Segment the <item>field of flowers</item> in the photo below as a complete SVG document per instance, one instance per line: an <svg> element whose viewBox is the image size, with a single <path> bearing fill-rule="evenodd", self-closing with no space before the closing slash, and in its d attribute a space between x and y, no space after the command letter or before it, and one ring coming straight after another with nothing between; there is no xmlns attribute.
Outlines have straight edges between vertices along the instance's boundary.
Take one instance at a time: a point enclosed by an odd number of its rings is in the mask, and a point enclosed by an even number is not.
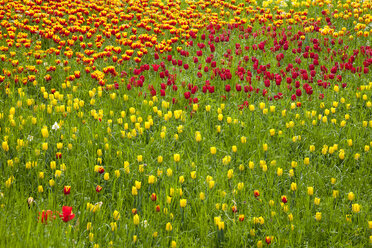
<svg viewBox="0 0 372 248"><path fill-rule="evenodd" d="M325 247L367 247L372 245L372 46L372 2L351 0L264 1L248 0L104 0L0 0L0 247Z"/></svg>

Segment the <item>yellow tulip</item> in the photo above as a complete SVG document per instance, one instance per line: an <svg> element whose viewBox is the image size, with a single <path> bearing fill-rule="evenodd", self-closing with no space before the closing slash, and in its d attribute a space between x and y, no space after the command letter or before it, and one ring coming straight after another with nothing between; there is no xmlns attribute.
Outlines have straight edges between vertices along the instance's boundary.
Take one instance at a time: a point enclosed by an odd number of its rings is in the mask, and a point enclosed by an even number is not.
<svg viewBox="0 0 372 248"><path fill-rule="evenodd" d="M186 207L187 201L187 199L180 199L180 204L181 208L182 208Z"/></svg>
<svg viewBox="0 0 372 248"><path fill-rule="evenodd" d="M120 219L120 214L116 209L113 214L113 217L116 221Z"/></svg>
<svg viewBox="0 0 372 248"><path fill-rule="evenodd" d="M140 219L137 213L135 216L134 214L133 221L134 225L137 225L135 226L139 225Z"/></svg>

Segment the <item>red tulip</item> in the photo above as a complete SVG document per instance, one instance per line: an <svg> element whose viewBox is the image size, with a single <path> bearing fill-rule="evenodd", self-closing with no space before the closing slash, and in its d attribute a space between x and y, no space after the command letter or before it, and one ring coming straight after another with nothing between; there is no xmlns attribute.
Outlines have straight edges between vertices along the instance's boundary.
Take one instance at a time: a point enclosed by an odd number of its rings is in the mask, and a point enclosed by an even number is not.
<svg viewBox="0 0 372 248"><path fill-rule="evenodd" d="M64 186L64 189L63 190L65 195L66 195L70 194L71 186Z"/></svg>
<svg viewBox="0 0 372 248"><path fill-rule="evenodd" d="M214 93L215 89L215 87L214 86L210 86L209 85L208 90L210 93Z"/></svg>
<svg viewBox="0 0 372 248"><path fill-rule="evenodd" d="M151 195L151 199L152 201L156 201L157 199L157 197L155 193L152 193Z"/></svg>
<svg viewBox="0 0 372 248"><path fill-rule="evenodd" d="M302 94L302 91L299 89L296 90L296 94L299 98Z"/></svg>
<svg viewBox="0 0 372 248"><path fill-rule="evenodd" d="M194 94L198 91L198 87L196 86L195 86L191 89L191 93Z"/></svg>
<svg viewBox="0 0 372 248"><path fill-rule="evenodd" d="M235 213L237 212L237 207L235 206L232 207L232 212Z"/></svg>
<svg viewBox="0 0 372 248"><path fill-rule="evenodd" d="M281 199L283 203L287 203L287 197L286 196L282 196L282 198Z"/></svg>
<svg viewBox="0 0 372 248"><path fill-rule="evenodd" d="M99 193L102 189L103 188L99 185L97 185L96 188L96 192Z"/></svg>
<svg viewBox="0 0 372 248"><path fill-rule="evenodd" d="M205 84L202 88L202 92L205 93L207 92L208 88Z"/></svg>
<svg viewBox="0 0 372 248"><path fill-rule="evenodd" d="M68 222L68 221L73 219L75 216L76 215L72 213L72 207L67 206L63 206L62 209L62 214L60 214L60 219L61 217L64 222Z"/></svg>
<svg viewBox="0 0 372 248"><path fill-rule="evenodd" d="M264 96L269 92L265 89L263 89L262 94Z"/></svg>
<svg viewBox="0 0 372 248"><path fill-rule="evenodd" d="M265 239L266 243L269 245L271 243L271 239L268 235Z"/></svg>
<svg viewBox="0 0 372 248"><path fill-rule="evenodd" d="M56 159L61 159L62 157L62 153L61 152L57 152L56 155Z"/></svg>
<svg viewBox="0 0 372 248"><path fill-rule="evenodd" d="M154 71L157 72L160 66L161 65L155 64L152 65Z"/></svg>
<svg viewBox="0 0 372 248"><path fill-rule="evenodd" d="M185 92L184 95L185 99L189 99L191 95L192 94L188 91L189 92Z"/></svg>
<svg viewBox="0 0 372 248"><path fill-rule="evenodd" d="M213 43L210 45L210 50L212 53L215 52L215 47Z"/></svg>

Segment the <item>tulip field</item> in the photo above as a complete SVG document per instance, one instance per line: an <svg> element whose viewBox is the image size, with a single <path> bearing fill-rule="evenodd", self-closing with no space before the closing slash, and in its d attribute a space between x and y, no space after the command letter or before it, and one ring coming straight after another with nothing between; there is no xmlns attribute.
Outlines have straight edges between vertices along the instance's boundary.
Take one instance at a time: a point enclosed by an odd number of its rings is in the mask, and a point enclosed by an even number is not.
<svg viewBox="0 0 372 248"><path fill-rule="evenodd" d="M372 0L293 0L99 0L0 0L0 247L303 247L372 247Z"/></svg>

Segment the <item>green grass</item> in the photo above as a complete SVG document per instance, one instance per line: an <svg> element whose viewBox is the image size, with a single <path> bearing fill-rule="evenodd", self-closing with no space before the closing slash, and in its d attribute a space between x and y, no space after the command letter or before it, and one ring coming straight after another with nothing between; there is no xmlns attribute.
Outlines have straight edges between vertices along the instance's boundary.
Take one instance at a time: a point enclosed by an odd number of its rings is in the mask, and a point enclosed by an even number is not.
<svg viewBox="0 0 372 248"><path fill-rule="evenodd" d="M205 60L211 53L207 44L209 32L205 28L210 22L203 20L204 28L199 30L193 47L179 41L171 45L173 51L160 54L160 60L154 60L155 47L150 47L138 66L132 59L119 64L112 62L113 55L94 61L95 69L76 60L76 52L85 53L78 39L71 48L75 55L70 59L64 56L65 46L59 55L46 53L46 49L59 46L53 40L45 39L18 28L15 35L25 32L32 39L31 48L8 46L4 33L10 35L5 23L1 23L0 54L0 75L6 79L0 85L0 231L0 247L171 247L173 240L178 247L240 247L267 246L265 239L270 239L272 247L368 247L371 243L372 173L371 169L372 123L370 72L359 75L346 70L337 72L348 86L335 91L336 80L324 79L319 67L323 65L330 71L335 62L343 63L341 53L351 56L354 50L368 44L368 37L358 36L356 30L342 37L344 42L342 46L331 35L325 36L336 41L334 46L325 47L322 34L315 32L306 33L303 48L308 45L312 47L311 39L320 39L320 43L319 60L313 84L314 94L308 97L302 87L306 80L298 78L301 83L302 95L292 102L291 96L296 90L288 91L285 77L279 87L271 80L268 97L283 91L283 99L270 101L261 94L265 87L263 76L253 69L252 57L256 57L262 65L270 64L269 72L280 74L291 63L296 67L307 70L312 61L292 52L298 45L297 40L291 41L288 50L269 51L275 45L274 38L260 33L264 28L258 17L252 25L253 33L257 32L259 36L242 39L238 36L245 34L237 28L230 30L225 22L235 16L219 17L222 28L215 36L231 30L230 43L215 43L214 59L220 69L230 69L232 80L223 81L217 76L211 79L212 69L204 73ZM171 74L176 74L177 93L168 86L165 97L160 96L160 84L168 82L152 70L151 65L163 61ZM252 87L261 89L260 93L236 91L235 84L249 85L235 74L239 66L252 72ZM146 78L143 88L134 87L129 91L126 87L135 68L148 63L151 70L141 73ZM100 87L90 74L96 70L103 71L106 66L114 66L118 76L106 75L104 79L107 87L119 83L119 90ZM99 34L104 36L102 26L90 41L97 54L109 46L120 46L117 39L104 37L102 48L97 48L94 40ZM183 96L190 82L200 89L192 96L199 99L197 111ZM63 206L72 206L75 218L66 223L59 217ZM181 71L165 58L169 55L190 65L190 69ZM45 223L41 222L39 215L44 210L52 210L56 218ZM308 7L307 19L316 18L325 7ZM365 68L363 63L371 56L358 54L352 66ZM205 43L206 47L197 64L192 61L198 49L197 43ZM336 32L358 19L336 20ZM208 79L215 87L215 93L203 94L202 89ZM267 41L265 46L266 52L252 50L252 45ZM158 35L158 42L172 38L171 30L164 30L164 36ZM304 30L304 24L292 24L292 35ZM316 85L318 79L332 83L326 90ZM80 71L81 77L70 82L66 79L76 71ZM278 68L275 56L282 51L285 56ZM25 86L22 80L35 74L37 84L29 81ZM245 100L256 109L238 109ZM152 98L148 87L151 83L159 95ZM255 14L242 11L241 18L253 19ZM189 57L181 56L177 51L177 46L189 52ZM131 194L137 181L142 183L137 195ZM217 216L225 223L222 231L215 222ZM201 5L196 8L204 16L211 17ZM101 202L102 206L94 211L87 206ZM197 78L198 64L202 64L202 78ZM140 216L139 226L134 223L134 211ZM71 185L71 194L64 195L63 188ZM236 43L241 44L242 54L236 55ZM49 137L43 137L41 129L46 125ZM38 65L37 53L47 54ZM139 28L137 35L154 32ZM178 4L183 9L192 4L183 1ZM156 182L149 185L148 178L152 175L156 177ZM180 199L187 199L186 207L180 208ZM212 13L220 13L219 7L210 6ZM56 72L47 72L47 66L56 66ZM307 6L294 7L297 15ZM279 34L286 24L276 30L278 40L283 37ZM231 66L225 55L231 49ZM320 27L327 25L323 18L319 24L311 24ZM106 171L102 174L95 171L100 165ZM128 77L120 78L120 71L127 71ZM225 84L231 84L231 92L225 92ZM57 131L51 128L56 122L61 126ZM348 198L349 191L356 196L351 202ZM167 222L172 224L172 231L166 231ZM314 187L313 195L309 195L307 187ZM157 201L151 201L151 193L156 193ZM62 40L73 39L71 34L67 37L60 35ZM135 23L133 21L121 20L119 24ZM48 73L53 77L50 82L44 78ZM28 70L28 66L35 66L38 72ZM200 37L202 33L208 34L205 42ZM341 51L331 61L330 54ZM295 62L296 57L303 59L301 65ZM211 154L210 147L216 147L216 154ZM175 161L174 154L180 154L180 161ZM102 186L102 192L96 193L97 185ZM288 203L282 203L282 196L287 196ZM201 142L196 141L197 131L201 136ZM42 23L30 23L43 29ZM120 212L120 218L115 218L114 211ZM122 45L123 54L130 47ZM30 196L34 200L30 206L27 202ZM62 153L61 159L56 158L57 151ZM249 56L249 62L244 62L243 56ZM315 198L320 198L320 204L314 204ZM69 69L63 66L64 60L68 62ZM254 196L254 190L259 190L259 197ZM205 193L205 200L200 199L200 193ZM314 217L321 212L321 221ZM324 99L319 99L319 93L324 93ZM294 182L298 189L290 190ZM92 68L89 73L84 72L87 67ZM191 172L196 172L196 177L192 179ZM172 105L173 97L179 101ZM109 173L109 179L105 180L105 173ZM115 221L117 230L111 228ZM20 63L13 67L14 60ZM269 135L273 128L276 134ZM46 142L49 148L42 149ZM69 19L65 11L63 18ZM103 21L108 24L112 18ZM278 176L278 169L284 172ZM181 118L176 118L178 110ZM275 16L276 10L270 12Z"/></svg>

